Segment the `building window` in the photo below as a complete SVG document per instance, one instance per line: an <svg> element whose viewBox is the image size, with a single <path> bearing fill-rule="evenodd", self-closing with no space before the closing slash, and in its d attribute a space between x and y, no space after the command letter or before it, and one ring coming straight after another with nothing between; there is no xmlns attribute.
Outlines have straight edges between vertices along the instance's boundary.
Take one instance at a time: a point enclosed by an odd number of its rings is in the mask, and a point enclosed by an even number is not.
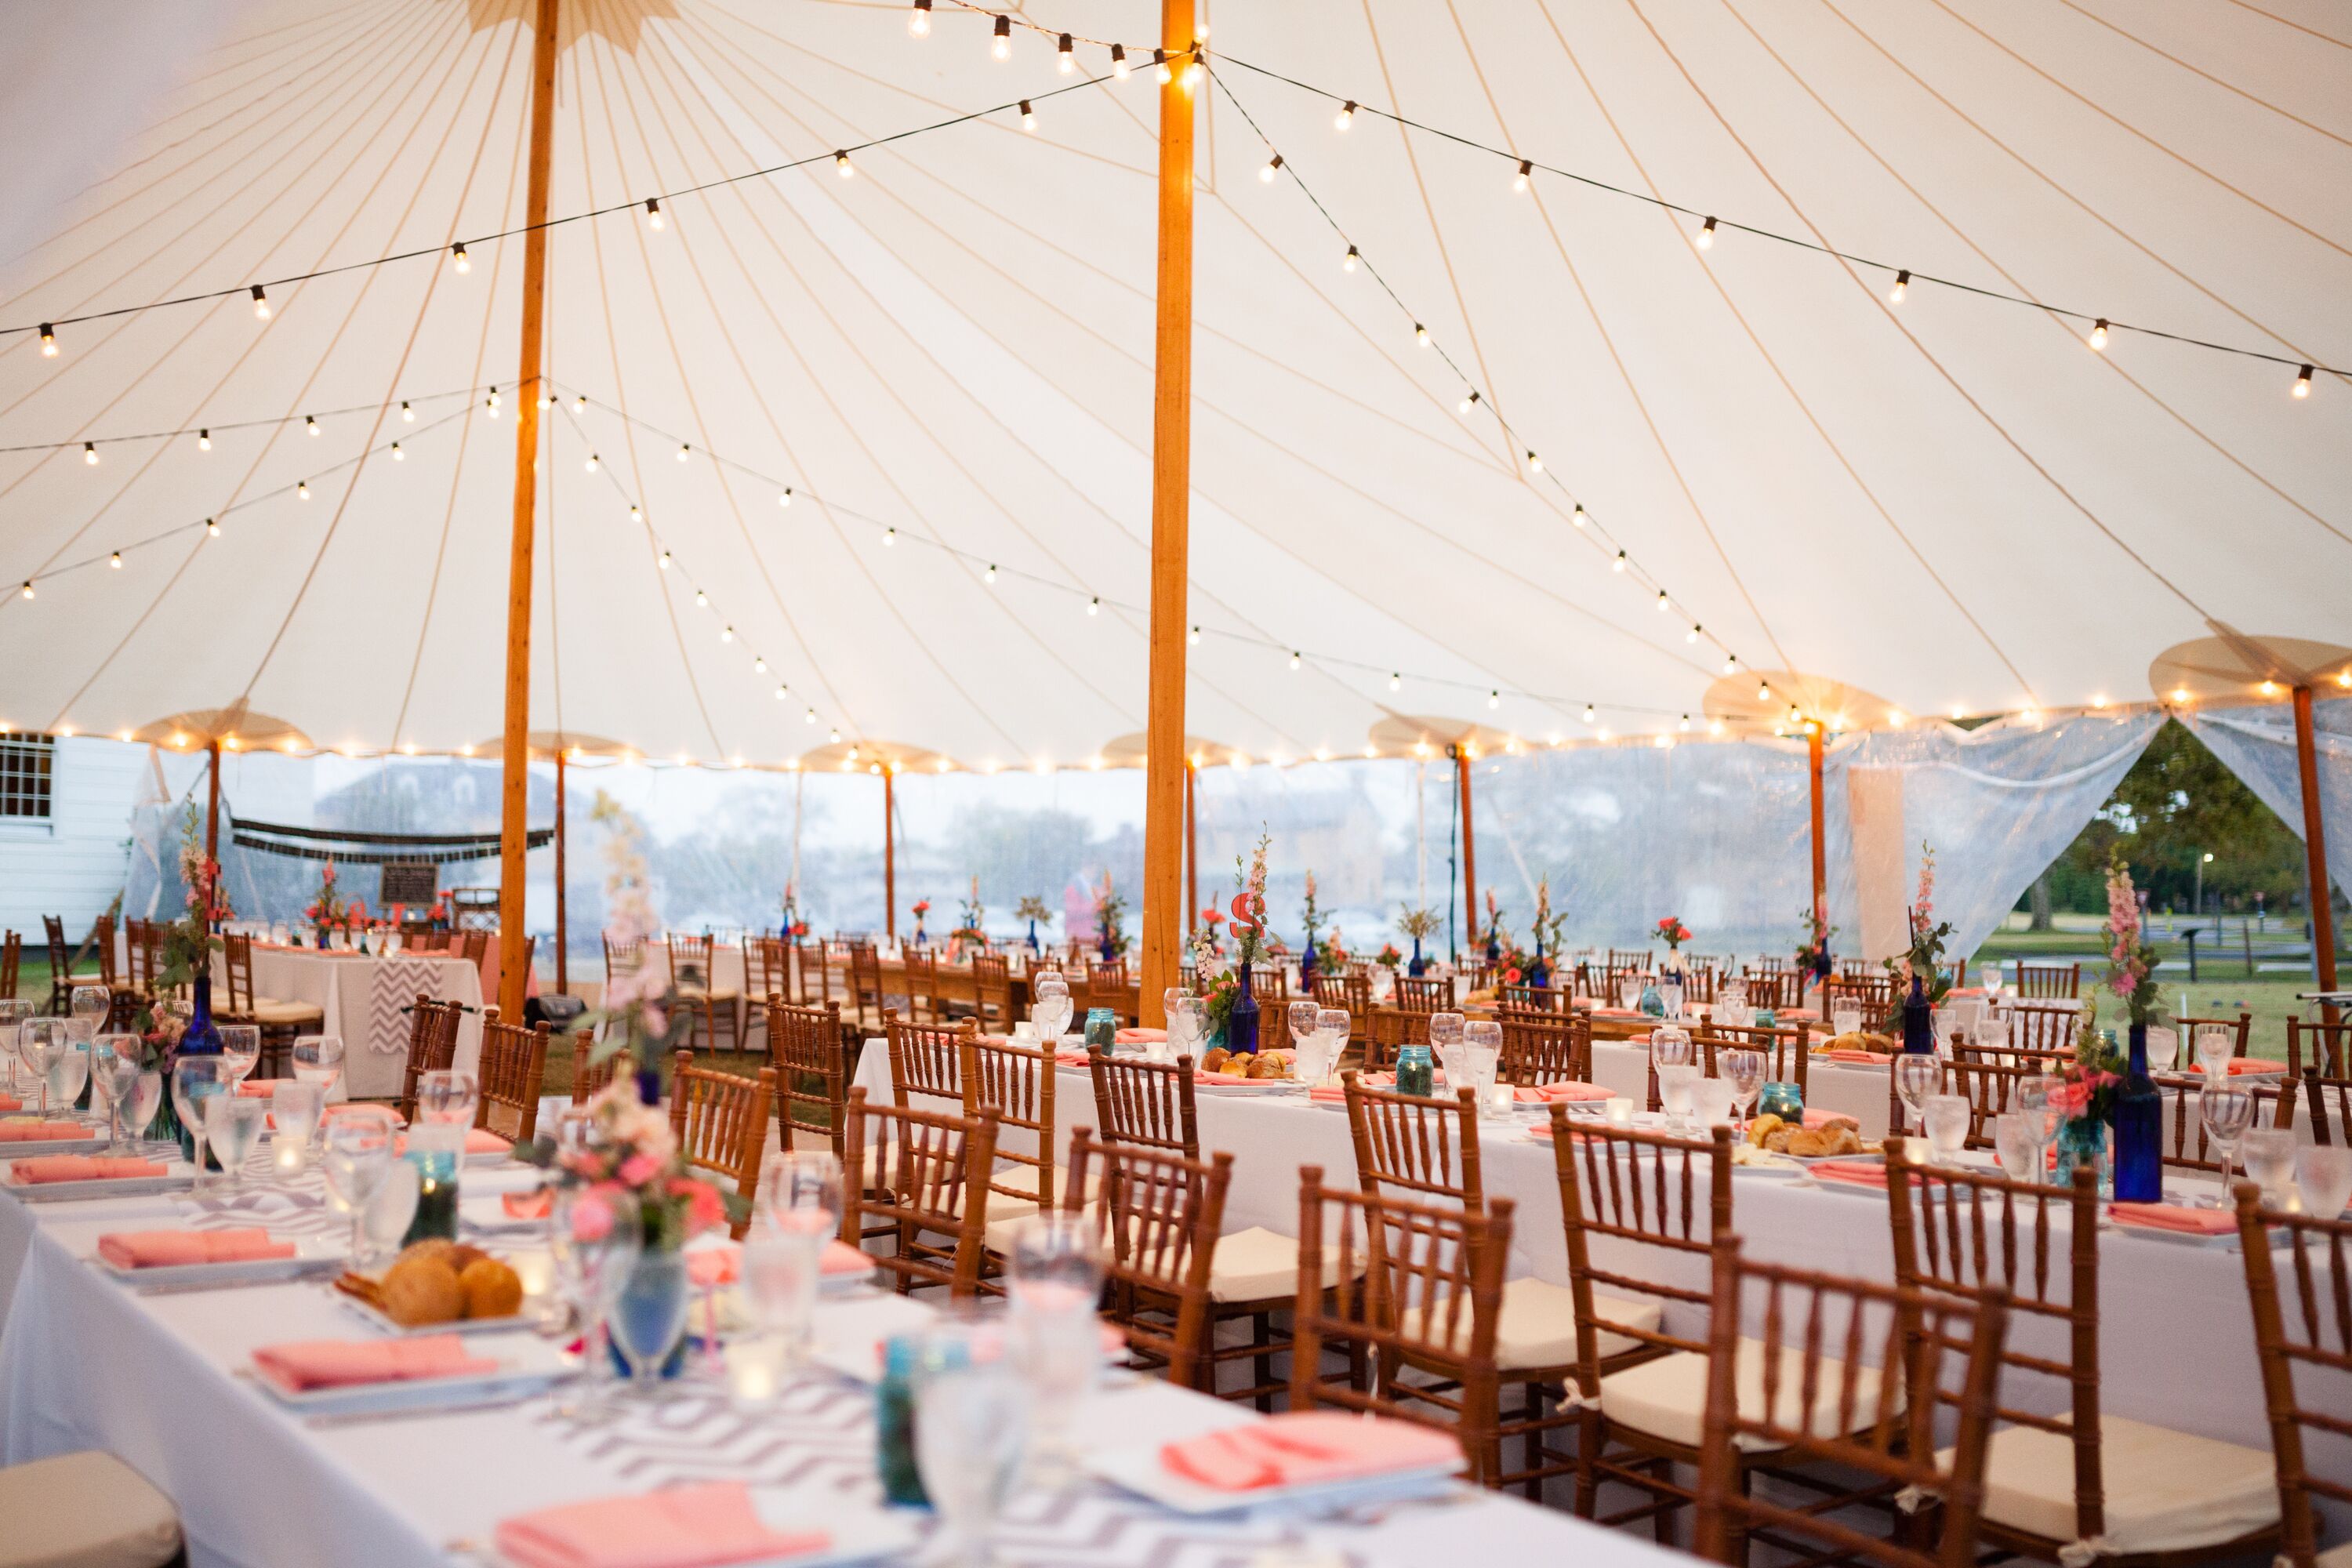
<svg viewBox="0 0 2352 1568"><path fill-rule="evenodd" d="M0 821L17 820L47 821L51 816L51 787L54 756L54 738L47 734L0 734Z"/></svg>

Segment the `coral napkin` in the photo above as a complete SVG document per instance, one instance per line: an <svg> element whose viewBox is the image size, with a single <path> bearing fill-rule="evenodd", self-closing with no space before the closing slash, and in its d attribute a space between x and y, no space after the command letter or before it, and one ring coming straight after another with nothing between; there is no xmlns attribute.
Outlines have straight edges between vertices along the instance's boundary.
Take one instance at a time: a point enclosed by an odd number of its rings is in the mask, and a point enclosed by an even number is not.
<svg viewBox="0 0 2352 1568"><path fill-rule="evenodd" d="M737 1282L740 1277L742 1247L732 1244L694 1250L686 1255L689 1279L698 1288L726 1286ZM829 1277L869 1271L874 1260L858 1248L835 1239L828 1241L819 1258L819 1274Z"/></svg>
<svg viewBox="0 0 2352 1568"><path fill-rule="evenodd" d="M1213 1086L1238 1084L1247 1082L1261 1081L1238 1075L1221 1072L1209 1072L1196 1069L1193 1076L1195 1084Z"/></svg>
<svg viewBox="0 0 2352 1568"><path fill-rule="evenodd" d="M165 1165L140 1159L75 1155L52 1155L17 1159L11 1163L11 1182L21 1185L104 1179L130 1179L165 1175Z"/></svg>
<svg viewBox="0 0 2352 1568"><path fill-rule="evenodd" d="M463 1151L467 1154L510 1152L512 1145L509 1141L480 1127L467 1130ZM403 1137L395 1138L394 1145L395 1156L405 1154L406 1139Z"/></svg>
<svg viewBox="0 0 2352 1568"><path fill-rule="evenodd" d="M1887 1171L1885 1163L1832 1160L1822 1162L1811 1167L1811 1173L1816 1178L1885 1187L1887 1182Z"/></svg>
<svg viewBox="0 0 2352 1568"><path fill-rule="evenodd" d="M404 1125L404 1120L397 1110L389 1106L362 1102L343 1102L322 1107L321 1121L331 1121L340 1117L373 1117L394 1126Z"/></svg>
<svg viewBox="0 0 2352 1568"><path fill-rule="evenodd" d="M236 1093L242 1097L267 1099L271 1097L279 1083L296 1080L276 1079L247 1079L237 1086Z"/></svg>
<svg viewBox="0 0 2352 1568"><path fill-rule="evenodd" d="M774 1531L759 1519L743 1482L709 1482L633 1496L608 1498L550 1508L500 1521L494 1534L499 1554L518 1568L718 1568L720 1564L790 1558L823 1551L830 1545L830 1535L821 1530L790 1532Z"/></svg>
<svg viewBox="0 0 2352 1568"><path fill-rule="evenodd" d="M70 1141L96 1136L93 1131L73 1121L42 1121L36 1118L0 1121L0 1142Z"/></svg>
<svg viewBox="0 0 2352 1568"><path fill-rule="evenodd" d="M1575 1080L1562 1080L1537 1086L1515 1086L1512 1091L1514 1101L1524 1104L1559 1101L1570 1103L1605 1100L1612 1098L1612 1092L1604 1087Z"/></svg>
<svg viewBox="0 0 2352 1568"><path fill-rule="evenodd" d="M1860 1049L1845 1048L1830 1048L1812 1052L1816 1059L1870 1065L1885 1065L1892 1059L1888 1056Z"/></svg>
<svg viewBox="0 0 2352 1568"><path fill-rule="evenodd" d="M1162 1446L1160 1458L1164 1469L1196 1484L1224 1491L1243 1491L1343 1480L1459 1460L1460 1443L1449 1434L1411 1423L1335 1412L1307 1412L1278 1415Z"/></svg>
<svg viewBox="0 0 2352 1568"><path fill-rule="evenodd" d="M1086 1048L1057 1048L1055 1053L1055 1059L1057 1065L1067 1067L1087 1067L1090 1061L1090 1054Z"/></svg>
<svg viewBox="0 0 2352 1568"><path fill-rule="evenodd" d="M2259 1058L2231 1058L2227 1070L2231 1076L2284 1074L2286 1065L2281 1061ZM2203 1073L2202 1062L2191 1063L2187 1070L2192 1073Z"/></svg>
<svg viewBox="0 0 2352 1568"><path fill-rule="evenodd" d="M457 1334L440 1334L415 1338L356 1341L311 1341L261 1347L252 1352L256 1370L288 1392L489 1373L498 1370L497 1361L471 1356Z"/></svg>
<svg viewBox="0 0 2352 1568"><path fill-rule="evenodd" d="M1802 1113L1802 1126L1807 1130L1817 1131L1842 1124L1853 1127L1859 1132L1860 1126L1857 1117L1816 1107L1807 1107Z"/></svg>
<svg viewBox="0 0 2352 1568"><path fill-rule="evenodd" d="M265 1228L241 1227L216 1231L154 1230L102 1235L96 1245L99 1256L120 1268L136 1268L250 1261L293 1258L298 1250L293 1243L274 1241Z"/></svg>
<svg viewBox="0 0 2352 1568"><path fill-rule="evenodd" d="M5 1093L0 1093L0 1113L7 1113L18 1111L23 1109L23 1102Z"/></svg>
<svg viewBox="0 0 2352 1568"><path fill-rule="evenodd" d="M2239 1227L2234 1211L2189 1208L2177 1205L2128 1203L2110 1204L2108 1214L2119 1224L2163 1229L2200 1236L2232 1235Z"/></svg>
<svg viewBox="0 0 2352 1568"><path fill-rule="evenodd" d="M1168 1037L1165 1029L1135 1027L1137 1028L1119 1028L1115 1036L1119 1044L1131 1045L1164 1043Z"/></svg>

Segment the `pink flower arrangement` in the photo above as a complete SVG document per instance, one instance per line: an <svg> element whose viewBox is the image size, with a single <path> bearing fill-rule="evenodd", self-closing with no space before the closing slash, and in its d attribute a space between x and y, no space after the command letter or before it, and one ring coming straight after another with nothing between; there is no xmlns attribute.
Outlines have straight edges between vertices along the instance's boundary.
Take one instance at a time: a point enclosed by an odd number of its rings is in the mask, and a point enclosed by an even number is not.
<svg viewBox="0 0 2352 1568"><path fill-rule="evenodd" d="M1693 932L1676 917L1670 915L1660 920L1654 929L1654 933L1666 943L1670 950L1678 950L1682 943L1691 940Z"/></svg>
<svg viewBox="0 0 2352 1568"><path fill-rule="evenodd" d="M633 1082L624 1077L593 1097L585 1109L593 1129L586 1141L558 1153L548 1144L535 1145L562 1184L578 1192L569 1209L572 1232L578 1240L593 1242L634 1217L647 1247L676 1247L690 1237L728 1223L727 1199L714 1185L688 1174L669 1120L659 1109L642 1104Z"/></svg>
<svg viewBox="0 0 2352 1568"><path fill-rule="evenodd" d="M2137 893L2119 847L2112 853L2106 880L2108 916L2105 929L2109 963L2105 984L2125 1005L2128 1023L2143 1026L2159 1021L2162 1015L2162 988L2152 982L2158 954L2145 938Z"/></svg>

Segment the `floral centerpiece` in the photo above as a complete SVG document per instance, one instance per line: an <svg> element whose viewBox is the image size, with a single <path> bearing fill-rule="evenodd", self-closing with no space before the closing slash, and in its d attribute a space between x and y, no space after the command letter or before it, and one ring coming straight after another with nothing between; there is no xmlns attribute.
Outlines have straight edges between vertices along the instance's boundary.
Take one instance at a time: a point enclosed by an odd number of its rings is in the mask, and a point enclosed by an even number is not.
<svg viewBox="0 0 2352 1568"><path fill-rule="evenodd" d="M1834 971L1830 942L1837 933L1837 928L1831 926L1820 913L1810 910L1801 912L1800 920L1805 934L1795 952L1795 961L1801 973L1811 975L1816 981L1826 980Z"/></svg>
<svg viewBox="0 0 2352 1568"><path fill-rule="evenodd" d="M910 907L916 924L912 939L915 945L924 945L927 942L927 934L924 928L924 921L931 906L930 900L927 898L916 900Z"/></svg>
<svg viewBox="0 0 2352 1568"><path fill-rule="evenodd" d="M1403 955L1391 942L1384 943L1372 962L1393 972L1404 963Z"/></svg>
<svg viewBox="0 0 2352 1568"><path fill-rule="evenodd" d="M1427 960L1423 956L1422 946L1423 941L1434 933L1440 923L1440 917L1433 908L1401 905L1397 929L1412 942L1412 951L1406 972L1414 978L1423 975L1427 969Z"/></svg>
<svg viewBox="0 0 2352 1568"><path fill-rule="evenodd" d="M1902 958L1885 960L1885 969L1898 981L1901 992L1907 996L1916 979L1929 1007L1941 1004L1953 984L1943 964L1945 944L1954 931L1950 923L1934 921L1935 850L1923 840L1921 864L1915 899L1907 913L1908 947Z"/></svg>
<svg viewBox="0 0 2352 1568"><path fill-rule="evenodd" d="M959 925L950 936L958 941L984 944L987 940L984 930L985 910L980 898L979 880L976 874L971 878L969 897L960 901Z"/></svg>
<svg viewBox="0 0 2352 1568"><path fill-rule="evenodd" d="M344 925L349 916L339 889L335 864L331 858L323 864L318 890L311 903L306 907L304 913L314 928L322 929Z"/></svg>
<svg viewBox="0 0 2352 1568"><path fill-rule="evenodd" d="M1246 868L1237 856L1236 868L1240 888L1229 903L1234 949L1229 958L1217 934L1217 911L1210 910L1192 942L1195 966L1213 1036L1220 1037L1230 1051L1246 1055L1257 1050L1259 1011L1251 988L1251 964L1265 961L1271 952L1265 929L1266 862L1270 836L1263 830Z"/></svg>
<svg viewBox="0 0 2352 1568"><path fill-rule="evenodd" d="M595 1038L589 1058L599 1065L625 1050L633 1059L635 1089L645 1106L657 1105L661 1092L660 1066L675 1045L689 1036L692 1019L675 1005L674 978L640 960L606 976L600 1010L583 1015L575 1027L581 1037ZM605 826L605 936L614 949L638 952L659 933L660 922L651 903L649 870L642 848L642 828L625 808L600 789L592 810L592 820Z"/></svg>
<svg viewBox="0 0 2352 1568"><path fill-rule="evenodd" d="M1494 889L1490 887L1485 895L1486 940L1485 949L1486 956L1490 963L1501 963L1505 955L1503 938L1505 934L1502 920L1503 910L1499 905Z"/></svg>
<svg viewBox="0 0 2352 1568"><path fill-rule="evenodd" d="M2050 1091L2049 1100L2062 1117L2055 1144L2054 1179L2061 1184L2071 1183L2074 1170L2084 1165L2098 1173L2103 1185L2105 1180L2107 1127L2123 1083L2124 1059L2098 1029L2095 999L2086 1003L2076 1036L2074 1059L2062 1066L2054 1076L2060 1080Z"/></svg>
<svg viewBox="0 0 2352 1568"><path fill-rule="evenodd" d="M1320 922L1315 875L1310 868L1305 874L1302 915L1304 940L1301 959L1301 984L1311 987L1312 977L1318 970L1329 967L1328 955L1322 952L1318 938Z"/></svg>
<svg viewBox="0 0 2352 1568"><path fill-rule="evenodd" d="M2125 1202L2162 1202L2162 1100L2147 1070L2147 1029L2166 1017L2161 988L2153 979L2158 955L2145 936L2137 890L2119 847L2112 850L2106 879L2108 918L2105 927L2109 959L2104 986L2122 1001L2128 1030L2127 1063L2112 1108L2116 1142L2114 1183L2116 1199Z"/></svg>
<svg viewBox="0 0 2352 1568"><path fill-rule="evenodd" d="M1549 894L1549 879L1539 879L1535 911L1531 921L1530 935L1534 947L1528 968L1528 984L1547 986L1562 949L1562 931L1567 919L1565 912L1554 912Z"/></svg>
<svg viewBox="0 0 2352 1568"><path fill-rule="evenodd" d="M158 997L189 988L194 1005L185 1018L151 1001L133 1020L133 1030L141 1040L140 1068L168 1075L182 1046L194 1028L196 1050L219 1051L219 1036L210 1016L211 955L222 943L212 932L217 923L236 917L221 884L221 867L205 849L199 811L191 801L183 820L176 867L184 889L182 915L163 927L154 992ZM167 1082L153 1121L139 1134L160 1140L179 1138L180 1129Z"/></svg>
<svg viewBox="0 0 2352 1568"><path fill-rule="evenodd" d="M1122 929L1127 900L1117 893L1109 871L1106 869L1093 902L1097 943L1100 958L1107 963L1127 953L1130 941Z"/></svg>
<svg viewBox="0 0 2352 1568"><path fill-rule="evenodd" d="M2126 861L2122 858L2119 847L2112 851L2106 879L2108 918L2103 929L2107 941L2108 963L2105 986L2123 1002L2128 1025L2141 1029L2164 1022L2166 1012L2161 987L2152 981L2158 956L2146 937L2137 896Z"/></svg>
<svg viewBox="0 0 2352 1568"><path fill-rule="evenodd" d="M1033 954L1040 951L1040 943L1036 929L1037 921L1043 920L1050 923L1053 918L1052 911L1042 898L1034 894L1023 897L1016 908L1016 916L1028 923L1028 944Z"/></svg>
<svg viewBox="0 0 2352 1568"><path fill-rule="evenodd" d="M797 908L796 884L788 880L782 895L780 933L787 942L796 942L806 939L810 926Z"/></svg>

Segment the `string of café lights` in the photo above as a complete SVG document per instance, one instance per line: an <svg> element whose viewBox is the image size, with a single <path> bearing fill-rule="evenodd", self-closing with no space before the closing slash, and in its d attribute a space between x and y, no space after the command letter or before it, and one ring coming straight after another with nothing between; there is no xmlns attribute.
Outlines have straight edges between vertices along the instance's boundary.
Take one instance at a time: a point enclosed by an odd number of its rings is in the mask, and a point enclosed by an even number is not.
<svg viewBox="0 0 2352 1568"><path fill-rule="evenodd" d="M1495 159L1508 167L1511 190L1524 195L1538 173L1668 212L1696 225L1692 238L1696 249L1710 250L1719 235L1738 234L1787 246L1874 271L1889 279L1888 302L1901 306L1914 287L1939 288L2043 313L2075 324L2091 350L2105 351L2114 334L2129 333L2290 368L2296 372L2288 392L2295 400L2308 398L2315 374L2352 380L2352 371L2259 349L2232 345L2048 302L1888 262L1764 226L1727 218L1670 198L1633 189L1407 116L1223 52L1213 58L1338 106L1333 128L1345 133L1357 114L1389 121ZM1013 13L999 11L971 0L946 0L958 9L992 19L992 53L1000 63L1010 58L1013 29L1017 27L1054 40L1059 68L1066 75L1075 71L1075 44L1105 45L1107 41L1063 32ZM912 0L908 31L919 39L930 32L933 0ZM1197 28L1192 71L1208 57L1206 25ZM1118 75L1124 77L1128 50L1121 44L1108 43ZM1169 68L1161 50L1151 50L1165 82Z"/></svg>

